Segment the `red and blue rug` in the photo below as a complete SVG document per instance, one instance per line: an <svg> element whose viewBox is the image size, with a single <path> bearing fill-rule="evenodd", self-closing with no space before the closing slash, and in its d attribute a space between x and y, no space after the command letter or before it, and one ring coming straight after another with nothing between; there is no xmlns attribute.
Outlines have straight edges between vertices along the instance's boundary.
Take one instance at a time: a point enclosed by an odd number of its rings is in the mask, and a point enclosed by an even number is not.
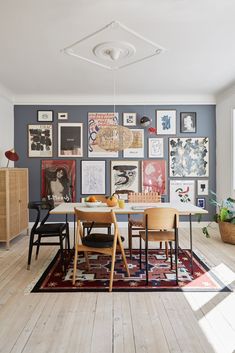
<svg viewBox="0 0 235 353"><path fill-rule="evenodd" d="M149 284L146 286L146 276L143 262L142 269L139 268L139 250L133 250L133 256L131 261L127 250L126 254L131 277L126 277L126 273L122 261L121 254L117 253L116 257L113 287L113 291L217 291L231 291L228 287L221 282L209 268L204 261L194 254L193 263L194 273L191 275L191 267L189 257L189 251L185 250L179 253L179 261L178 265L179 271L179 282L177 287L175 280L175 270L171 270L170 265L170 259L166 260L164 250L149 250ZM74 252L72 249L71 252L66 254L68 269L65 277L62 271L59 251L34 287L32 292L56 292L107 291L109 286L109 279L111 263L111 257L100 254L89 254L90 271L87 271L85 260L83 254L79 255L77 265L76 282L74 286L72 283L72 278L74 258ZM144 261L144 253L141 260Z"/></svg>

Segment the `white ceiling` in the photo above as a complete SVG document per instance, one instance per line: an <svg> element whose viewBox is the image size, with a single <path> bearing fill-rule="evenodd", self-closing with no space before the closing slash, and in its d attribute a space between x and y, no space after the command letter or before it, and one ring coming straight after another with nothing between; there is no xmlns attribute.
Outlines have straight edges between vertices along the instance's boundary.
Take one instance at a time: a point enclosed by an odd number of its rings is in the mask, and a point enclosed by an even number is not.
<svg viewBox="0 0 235 353"><path fill-rule="evenodd" d="M235 46L234 42L235 26L235 0L229 0L43 0L0 0L0 83L14 94L16 102L31 97L71 97L112 96L113 86L112 72L61 53L62 49L83 37L99 29L113 20L118 20L130 28L167 49L165 53L119 71L116 86L117 96L154 97L199 97L208 99L232 84L235 79Z"/></svg>

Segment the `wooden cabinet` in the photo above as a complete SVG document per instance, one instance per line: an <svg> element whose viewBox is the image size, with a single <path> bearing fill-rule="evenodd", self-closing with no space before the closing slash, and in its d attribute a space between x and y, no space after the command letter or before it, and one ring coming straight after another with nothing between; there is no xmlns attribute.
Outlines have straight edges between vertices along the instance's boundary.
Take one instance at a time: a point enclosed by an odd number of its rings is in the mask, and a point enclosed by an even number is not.
<svg viewBox="0 0 235 353"><path fill-rule="evenodd" d="M0 168L0 242L5 242L8 249L11 241L10 240L14 238L28 228L28 169L24 168Z"/></svg>

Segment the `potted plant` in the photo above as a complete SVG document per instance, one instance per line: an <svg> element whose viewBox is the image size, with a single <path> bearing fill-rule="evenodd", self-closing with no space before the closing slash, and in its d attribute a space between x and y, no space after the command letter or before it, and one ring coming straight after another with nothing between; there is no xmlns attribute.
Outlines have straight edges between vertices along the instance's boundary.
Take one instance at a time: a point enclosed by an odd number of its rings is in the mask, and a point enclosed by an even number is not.
<svg viewBox="0 0 235 353"><path fill-rule="evenodd" d="M211 190L211 194L215 197L208 200L213 205L217 207L217 212L214 217L214 221L218 223L221 236L222 240L227 243L234 244L235 244L235 200L230 197L220 202L217 201L217 195L213 192ZM203 234L205 234L207 238L208 236L209 238L209 233L208 228L210 227L211 223L211 221L208 225L202 228Z"/></svg>

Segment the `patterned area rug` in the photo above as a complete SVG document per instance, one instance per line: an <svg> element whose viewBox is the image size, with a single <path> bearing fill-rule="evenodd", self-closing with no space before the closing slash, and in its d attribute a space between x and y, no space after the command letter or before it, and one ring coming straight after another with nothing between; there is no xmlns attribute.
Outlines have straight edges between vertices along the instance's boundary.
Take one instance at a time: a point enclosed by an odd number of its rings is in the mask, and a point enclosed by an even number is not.
<svg viewBox="0 0 235 353"><path fill-rule="evenodd" d="M176 287L175 278L175 271L170 269L170 259L166 260L164 250L149 250L149 283L147 287L145 278L144 262L140 271L139 266L139 254L138 250L134 250L133 258L130 260L128 250L126 254L131 277L127 278L121 257L119 252L116 257L113 287L113 291L230 291L230 289L224 285L198 256L194 254L194 259L193 263L194 273L192 276L189 258L189 251L185 250L179 253L179 283ZM86 264L83 254L79 255L78 260L76 278L76 282L74 286L72 284L72 273L74 256L74 250L69 253L65 253L69 264L66 276L64 276L61 268L59 251L34 287L32 292L65 292L88 291L107 291L109 286L109 278L111 262L111 257L100 254L89 254L90 271L86 271ZM141 260L144 261L144 253Z"/></svg>

